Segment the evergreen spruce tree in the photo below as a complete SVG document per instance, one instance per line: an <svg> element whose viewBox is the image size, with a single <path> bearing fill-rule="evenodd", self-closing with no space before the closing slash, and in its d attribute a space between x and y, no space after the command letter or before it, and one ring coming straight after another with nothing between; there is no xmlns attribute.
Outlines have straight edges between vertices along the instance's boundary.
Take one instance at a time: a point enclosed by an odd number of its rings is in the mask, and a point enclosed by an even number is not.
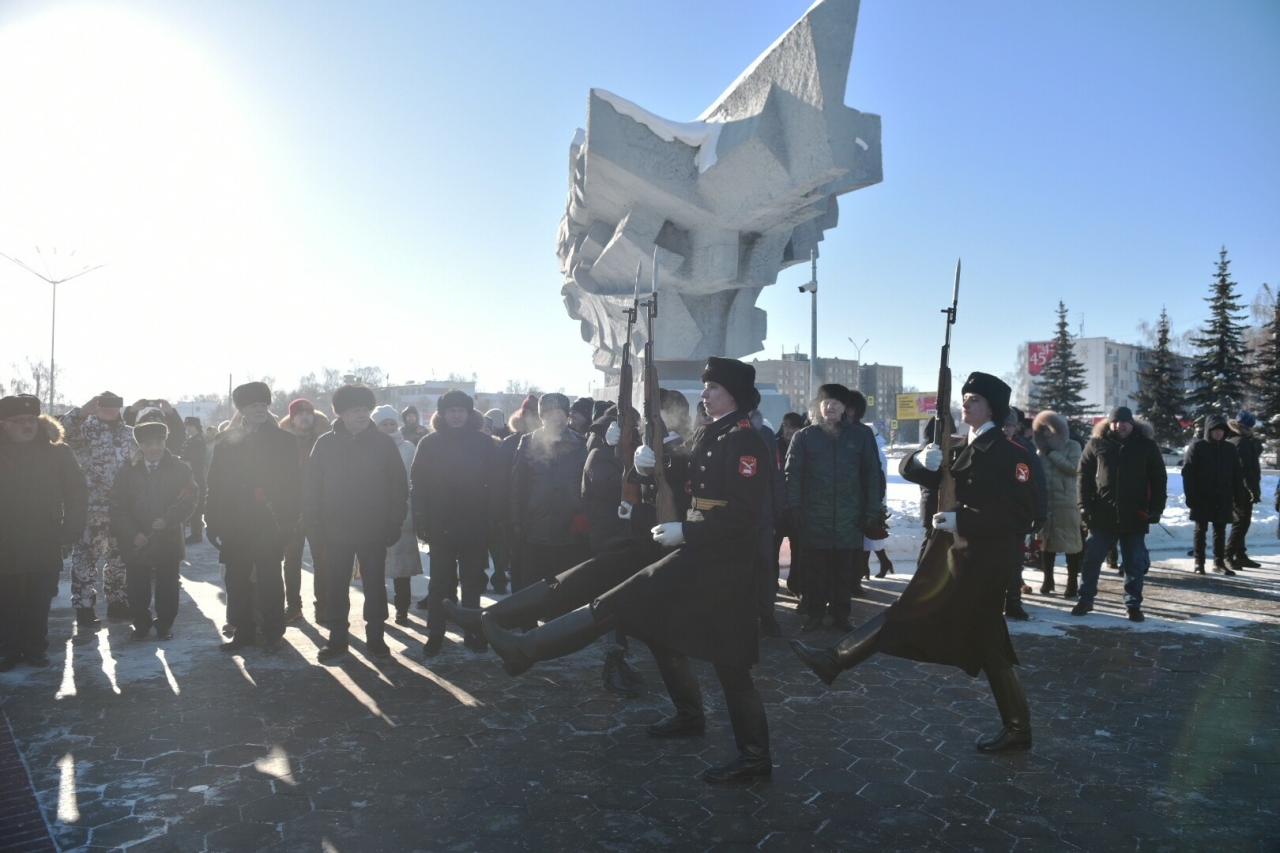
<svg viewBox="0 0 1280 853"><path fill-rule="evenodd" d="M1087 435L1091 427L1091 419L1097 412L1086 405L1083 394L1085 386L1085 368L1075 355L1074 341L1069 332L1066 306L1060 301L1057 311L1058 317L1054 356L1044 365L1032 395L1032 404L1039 410L1050 409L1064 416L1082 433Z"/></svg>
<svg viewBox="0 0 1280 853"><path fill-rule="evenodd" d="M1274 302L1272 319L1264 328L1264 337L1257 355L1255 381L1255 390L1259 405L1256 414L1260 423L1269 425L1273 418L1280 416L1280 298Z"/></svg>
<svg viewBox="0 0 1280 853"><path fill-rule="evenodd" d="M1227 251L1223 246L1210 294L1205 300L1211 305L1211 316L1202 333L1191 338L1198 351L1191 371L1192 389L1188 399L1191 413L1198 418L1215 413L1231 417L1244 406L1250 385L1245 359L1243 313L1236 290L1236 283L1230 279Z"/></svg>
<svg viewBox="0 0 1280 853"><path fill-rule="evenodd" d="M1156 442L1162 446L1177 447L1181 445L1184 431L1179 420L1186 409L1181 373L1170 345L1170 322L1166 311L1162 309L1157 328L1158 335L1157 344L1146 366L1139 374L1139 387L1135 394L1139 414L1153 425Z"/></svg>

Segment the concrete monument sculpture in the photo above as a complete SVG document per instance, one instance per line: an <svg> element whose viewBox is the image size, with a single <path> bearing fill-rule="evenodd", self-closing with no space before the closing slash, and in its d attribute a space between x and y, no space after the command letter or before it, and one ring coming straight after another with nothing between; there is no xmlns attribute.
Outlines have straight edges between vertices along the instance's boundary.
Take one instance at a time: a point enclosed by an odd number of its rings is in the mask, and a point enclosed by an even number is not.
<svg viewBox="0 0 1280 853"><path fill-rule="evenodd" d="M590 91L586 128L577 130L570 149L570 183L566 211L559 228L558 253L565 278L562 293L569 316L581 321L583 339L595 347L594 365L614 380L628 333L624 310L631 303L638 263L648 283L655 248L664 298L655 333L656 354L666 378L695 378L708 355L740 357L762 350L767 316L754 304L763 287L775 283L779 270L808 260L826 230L838 224L837 196L881 181L880 117L844 105L860 0L819 0L694 122L670 122L600 88Z"/></svg>

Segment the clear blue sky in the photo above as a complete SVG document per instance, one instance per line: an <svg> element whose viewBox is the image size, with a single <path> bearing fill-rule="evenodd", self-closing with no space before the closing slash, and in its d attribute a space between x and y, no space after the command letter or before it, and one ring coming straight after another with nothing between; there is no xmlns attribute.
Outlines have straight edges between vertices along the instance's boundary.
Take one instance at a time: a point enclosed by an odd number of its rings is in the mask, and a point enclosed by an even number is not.
<svg viewBox="0 0 1280 853"><path fill-rule="evenodd" d="M58 355L63 387L77 402L106 387L128 396L182 396L269 374L287 386L321 366L379 365L396 381L475 372L486 390L516 379L583 393L599 375L560 301L555 236L564 203L570 138L584 119L588 88L603 87L673 120L691 120L808 7L804 0L613 3L167 2L57 3L7 0L0 13L0 250L35 262L34 245L109 266L59 289ZM1264 282L1280 286L1280 4L1273 2L916 2L863 0L846 101L883 117L883 184L842 197L840 223L821 246L820 352L849 358L864 338L863 360L904 365L907 384L931 389L954 260L965 259L954 368L1009 373L1021 341L1050 337L1059 298L1087 333L1137 341L1136 325L1167 307L1177 331L1201 324L1219 246L1226 244L1247 305ZM12 361L48 358L49 287L1 260L0 382ZM765 358L808 343L809 300L795 291L808 271L791 268L759 300L770 316Z"/></svg>

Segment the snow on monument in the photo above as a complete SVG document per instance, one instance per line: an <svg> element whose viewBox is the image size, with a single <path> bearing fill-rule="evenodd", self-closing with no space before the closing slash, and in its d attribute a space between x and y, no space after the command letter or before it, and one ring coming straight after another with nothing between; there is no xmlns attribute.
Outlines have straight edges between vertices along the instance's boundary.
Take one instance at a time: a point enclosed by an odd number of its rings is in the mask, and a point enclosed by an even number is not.
<svg viewBox="0 0 1280 853"><path fill-rule="evenodd" d="M564 277L562 293L569 316L581 321L583 339L594 345L594 365L615 379L627 333L624 309L631 303L638 263L647 289L655 246L659 249L660 310L655 333L657 358L663 362L663 377L695 379L707 355L745 356L763 349L767 314L755 304L762 287L775 283L779 270L805 261L838 219L837 196L881 181L880 117L844 105L860 0L820 0L744 72L695 122L668 121L600 88L590 92L585 130L578 129L571 144L569 194L559 231L558 252ZM643 345L643 324L638 324L632 345Z"/></svg>

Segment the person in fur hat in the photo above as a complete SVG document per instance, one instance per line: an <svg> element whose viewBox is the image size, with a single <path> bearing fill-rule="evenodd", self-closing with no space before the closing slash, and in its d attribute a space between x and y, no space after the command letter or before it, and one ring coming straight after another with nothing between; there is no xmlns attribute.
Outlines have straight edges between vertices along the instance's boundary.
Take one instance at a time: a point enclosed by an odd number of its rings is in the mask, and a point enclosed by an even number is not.
<svg viewBox="0 0 1280 853"><path fill-rule="evenodd" d="M1136 622L1145 620L1141 610L1143 581L1151 563L1144 539L1151 524L1157 523L1166 506L1167 492L1167 475L1162 455L1153 439L1150 425L1137 423L1129 407L1119 406L1095 425L1092 437L1083 450L1079 466L1077 503L1082 525L1089 530L1082 561L1079 600L1071 612L1073 616L1083 616L1092 611L1102 564L1117 541L1123 556L1124 600L1129 619Z"/></svg>
<svg viewBox="0 0 1280 853"><path fill-rule="evenodd" d="M385 622L388 615L385 574L388 549L400 541L408 506L408 484L401 455L393 439L375 428L370 417L377 405L374 390L363 384L345 384L331 398L336 419L332 429L316 440L303 484L303 516L308 532L323 541L327 564L327 625L330 636L316 658L326 664L348 653L349 633L350 583L358 559L364 596L365 648L371 656L386 658L391 652L385 641Z"/></svg>
<svg viewBox="0 0 1280 853"><path fill-rule="evenodd" d="M851 595L862 595L861 576L855 552L862 552L864 532L884 501L877 447L869 430L854 423L849 414L857 406L852 391L841 384L822 384L811 407L817 422L794 433L784 465L789 526L801 543L805 572L802 609L808 617L800 630L808 632L821 628L828 612L834 628L846 632L853 629L849 621Z"/></svg>
<svg viewBox="0 0 1280 853"><path fill-rule="evenodd" d="M958 666L971 676L985 673L1000 715L1003 728L992 737L980 739L974 746L983 753L1030 748L1033 739L1030 711L1015 670L1018 661L1002 611L1008 579L1021 558L1021 541L1036 508L1031 478L1031 458L1022 447L1008 440L1000 429L1009 412L1010 387L994 375L974 371L961 387L963 422L969 426L968 434L951 445L956 508L935 512L930 538L936 543L938 530L952 535L944 560L923 561L902 595L889 608L824 650L793 639L792 649L824 683L831 684L840 674L879 652L918 661ZM936 489L941 485L943 453L937 444L926 445L901 469L906 480Z"/></svg>
<svg viewBox="0 0 1280 853"><path fill-rule="evenodd" d="M125 563L134 641L145 640L154 625L159 640L172 640L172 625L178 614L180 577L179 565L185 554L184 522L194 512L198 497L198 489L191 466L173 455L166 446L168 428L163 421L152 422L139 418L133 432L139 450L116 475L110 499L112 532L119 543ZM155 617L150 613L154 587Z"/></svg>
<svg viewBox="0 0 1280 853"><path fill-rule="evenodd" d="M316 624L325 624L327 603L324 543L315 537L307 535L300 517L297 529L291 533L285 552L284 566L285 599L286 603L285 622L291 622L302 617L301 579L304 545L308 548L312 562L314 611ZM313 447L320 435L329 432L332 426L330 420L323 412L317 411L310 399L298 398L289 403L287 415L279 420L279 426L296 439L300 473L304 478Z"/></svg>
<svg viewBox="0 0 1280 853"><path fill-rule="evenodd" d="M284 588L281 568L286 544L299 524L300 486L298 452L294 438L282 430L270 411L272 392L264 382L249 382L232 391L237 416L215 444L208 477L205 521L208 541L219 551L219 559L226 567L227 622L233 627L231 639L220 647L223 652L236 653L256 643L255 609L261 616L264 650L272 654L282 648L284 629Z"/></svg>
<svg viewBox="0 0 1280 853"><path fill-rule="evenodd" d="M0 672L10 671L22 660L35 667L48 667L48 618L52 596L63 565L63 548L81 540L88 514L88 487L72 449L65 442L65 429L59 422L41 412L39 398L25 394L0 398L0 541L5 544L0 550Z"/></svg>
<svg viewBox="0 0 1280 853"><path fill-rule="evenodd" d="M618 626L648 640L676 709L676 715L648 729L654 737L700 737L706 727L700 685L689 669L687 655L711 661L722 686L739 756L728 764L706 770L701 778L709 784L747 784L772 775L768 725L764 704L749 672L759 657L752 556L757 540L757 528L768 484L760 466L770 449L747 417L759 405L754 366L737 360L711 357L703 373L703 400L712 423L696 435L689 472L692 503L683 521L660 522L651 529L652 540L667 550L663 557L584 606L521 635L505 630L492 612L482 615L482 628L509 675L518 675L536 663L568 655ZM654 465L653 451L642 447L635 459L638 469Z"/></svg>
<svg viewBox="0 0 1280 853"><path fill-rule="evenodd" d="M1076 503L1079 462L1082 450L1071 438L1067 419L1053 410L1045 410L1038 413L1032 422L1032 439L1044 471L1047 502L1047 517L1041 532L1042 539L1041 556L1043 575L1040 594L1051 595L1055 590L1053 567L1058 553L1065 554L1068 575L1064 595L1065 599L1077 597L1080 566L1083 555L1083 542Z"/></svg>
<svg viewBox="0 0 1280 853"><path fill-rule="evenodd" d="M423 574L421 556L414 530L413 518L411 507L406 513L399 540L387 549L385 577L392 581L394 606L396 611L395 624L403 626L409 625L408 610L411 603L411 578ZM370 417L377 429L388 435L395 441L404 465L407 484L417 445L404 439L395 411L390 405L381 405L373 410Z"/></svg>
<svg viewBox="0 0 1280 853"><path fill-rule="evenodd" d="M1250 497L1250 505L1237 507L1233 511L1232 528L1226 544L1226 561L1235 572L1245 568L1260 568L1261 564L1251 559L1247 554L1246 537L1252 521L1253 505L1261 502L1261 469L1260 460L1263 444L1254 434L1257 420L1253 413L1243 410L1227 422L1229 431L1226 440L1235 446L1240 458L1245 484Z"/></svg>
<svg viewBox="0 0 1280 853"><path fill-rule="evenodd" d="M1205 418L1203 437L1194 442L1187 452L1182 471L1185 498L1191 519L1195 524L1193 546L1196 573L1205 574L1207 532L1212 525L1213 572L1233 576L1236 572L1226 564L1225 545L1226 527L1235 514L1252 510L1251 496L1244 479L1244 473L1236 446L1226 441L1227 418L1213 413Z"/></svg>
<svg viewBox="0 0 1280 853"><path fill-rule="evenodd" d="M474 408L472 397L454 388L439 398L437 411L432 418L432 432L420 442L410 472L413 525L418 537L429 545L430 577L428 588L428 630L422 654L429 658L441 653L446 630L445 601L458 599L459 584L463 606L477 609L484 589L488 539L493 520L501 516L501 500L498 444L480 431L482 417ZM483 651L488 647L481 632L465 631L464 644L473 651Z"/></svg>

